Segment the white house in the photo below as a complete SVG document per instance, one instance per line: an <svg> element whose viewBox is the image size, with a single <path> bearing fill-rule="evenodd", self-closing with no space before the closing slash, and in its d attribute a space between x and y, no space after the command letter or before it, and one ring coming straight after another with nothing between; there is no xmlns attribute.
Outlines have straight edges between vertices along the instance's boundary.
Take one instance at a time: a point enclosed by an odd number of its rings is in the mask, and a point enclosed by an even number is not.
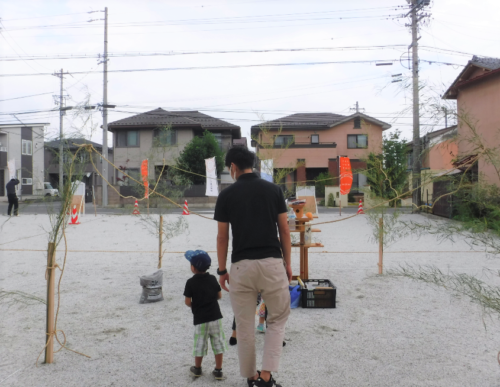
<svg viewBox="0 0 500 387"><path fill-rule="evenodd" d="M43 194L44 170L44 130L48 123L30 123L28 124L0 124L0 196L6 196L5 184L12 178L12 173L21 182L18 186L18 196L37 196ZM11 168L16 168L9 172L9 163Z"/></svg>

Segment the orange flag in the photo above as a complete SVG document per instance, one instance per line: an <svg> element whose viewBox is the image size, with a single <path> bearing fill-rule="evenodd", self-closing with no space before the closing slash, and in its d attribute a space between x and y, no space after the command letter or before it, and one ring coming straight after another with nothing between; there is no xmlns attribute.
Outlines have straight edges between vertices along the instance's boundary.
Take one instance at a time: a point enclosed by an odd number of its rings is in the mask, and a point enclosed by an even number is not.
<svg viewBox="0 0 500 387"><path fill-rule="evenodd" d="M352 186L353 178L351 166L350 161L348 157L340 157L340 191L341 195L346 195L349 193Z"/></svg>
<svg viewBox="0 0 500 387"><path fill-rule="evenodd" d="M141 165L141 173L143 181L145 188L145 198L148 198L149 194L148 172L148 160L146 159L145 161L144 159Z"/></svg>

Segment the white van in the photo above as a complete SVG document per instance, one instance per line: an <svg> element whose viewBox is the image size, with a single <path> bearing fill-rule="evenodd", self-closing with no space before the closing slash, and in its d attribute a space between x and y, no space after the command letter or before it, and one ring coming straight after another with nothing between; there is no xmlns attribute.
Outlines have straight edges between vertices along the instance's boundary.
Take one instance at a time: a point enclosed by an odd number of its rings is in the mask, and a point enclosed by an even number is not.
<svg viewBox="0 0 500 387"><path fill-rule="evenodd" d="M44 190L43 195L46 196L59 196L59 194L58 189L54 189L51 184L50 182L44 182Z"/></svg>

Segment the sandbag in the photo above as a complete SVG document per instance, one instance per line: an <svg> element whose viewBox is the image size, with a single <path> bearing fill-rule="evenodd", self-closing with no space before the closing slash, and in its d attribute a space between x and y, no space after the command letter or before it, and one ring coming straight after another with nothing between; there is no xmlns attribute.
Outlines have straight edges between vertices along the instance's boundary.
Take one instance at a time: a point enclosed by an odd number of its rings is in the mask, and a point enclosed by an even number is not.
<svg viewBox="0 0 500 387"><path fill-rule="evenodd" d="M163 272L162 270L159 270L154 273L149 275L148 275L140 277L140 285L144 287L152 289L155 288L162 288Z"/></svg>
<svg viewBox="0 0 500 387"><path fill-rule="evenodd" d="M140 284L143 288L142 294L140 300L140 304L152 303L164 300L163 295L162 288L163 270L158 270L158 271L149 275L144 276L140 277Z"/></svg>
<svg viewBox="0 0 500 387"><path fill-rule="evenodd" d="M162 288L149 288L143 287L142 295L141 296L140 300L140 304L151 303L158 302L164 300L162 290Z"/></svg>

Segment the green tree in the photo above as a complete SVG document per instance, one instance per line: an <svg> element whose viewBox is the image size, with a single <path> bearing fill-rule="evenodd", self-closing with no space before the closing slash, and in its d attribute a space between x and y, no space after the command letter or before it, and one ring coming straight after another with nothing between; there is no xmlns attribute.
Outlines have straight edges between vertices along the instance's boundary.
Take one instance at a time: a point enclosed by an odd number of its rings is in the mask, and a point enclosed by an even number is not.
<svg viewBox="0 0 500 387"><path fill-rule="evenodd" d="M194 137L185 147L176 161L176 167L181 169L175 169L175 175L182 177L186 180L188 180L193 184L204 184L206 181L205 175L206 175L205 159L215 157L216 161L217 175L220 175L224 168L224 153L220 148L218 142L213 134L205 130L202 137ZM181 170L189 171L188 173Z"/></svg>
<svg viewBox="0 0 500 387"><path fill-rule="evenodd" d="M328 185L333 185L334 183L334 177L328 172L322 172L314 179L315 181L315 189L316 197L319 198L324 198L325 196L325 186Z"/></svg>
<svg viewBox="0 0 500 387"><path fill-rule="evenodd" d="M379 198L388 199L393 199L399 197L404 191L407 185L408 180L407 165L407 156L408 152L407 147L406 140L401 139L401 132L397 130L388 136L384 136L381 155L371 152L366 160L367 168L363 173L367 178L367 182L370 187L372 193ZM396 199L391 204L395 206L400 199Z"/></svg>

